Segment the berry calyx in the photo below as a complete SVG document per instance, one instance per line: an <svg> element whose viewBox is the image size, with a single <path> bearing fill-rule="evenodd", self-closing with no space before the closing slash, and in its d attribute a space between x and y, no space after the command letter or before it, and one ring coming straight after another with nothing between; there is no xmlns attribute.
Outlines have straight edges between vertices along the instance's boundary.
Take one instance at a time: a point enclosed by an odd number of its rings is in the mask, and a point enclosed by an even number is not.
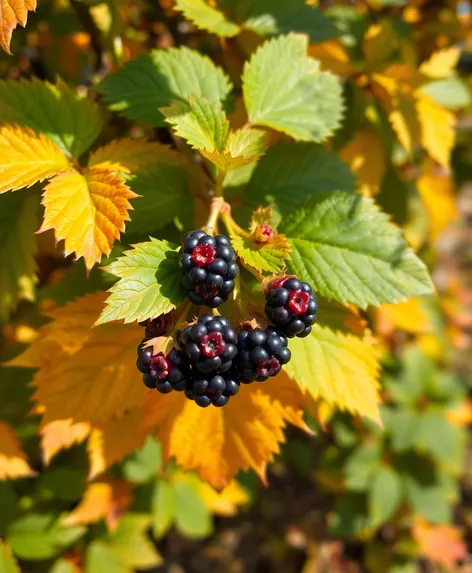
<svg viewBox="0 0 472 573"><path fill-rule="evenodd" d="M280 362L275 358L270 358L269 360L258 361L256 370L258 375L262 377L268 377L273 376L280 372L281 366Z"/></svg>
<svg viewBox="0 0 472 573"><path fill-rule="evenodd" d="M202 267L208 265L214 261L216 256L216 251L211 245L207 244L202 244L197 246L193 249L192 256L193 262Z"/></svg>
<svg viewBox="0 0 472 573"><path fill-rule="evenodd" d="M223 339L223 335L219 332L213 332L202 337L200 344L200 348L203 354L208 357L211 358L218 356L225 350L225 343Z"/></svg>
<svg viewBox="0 0 472 573"><path fill-rule="evenodd" d="M161 353L152 357L149 363L150 373L153 378L160 380L165 379L168 375L170 366L168 361L164 355Z"/></svg>
<svg viewBox="0 0 472 573"><path fill-rule="evenodd" d="M289 300L288 304L291 310L297 314L302 314L307 311L310 300L310 294L301 290L294 290L289 292Z"/></svg>
<svg viewBox="0 0 472 573"><path fill-rule="evenodd" d="M266 243L272 239L276 234L270 225L266 224L261 224L256 228L255 233L255 238L256 242L261 243Z"/></svg>

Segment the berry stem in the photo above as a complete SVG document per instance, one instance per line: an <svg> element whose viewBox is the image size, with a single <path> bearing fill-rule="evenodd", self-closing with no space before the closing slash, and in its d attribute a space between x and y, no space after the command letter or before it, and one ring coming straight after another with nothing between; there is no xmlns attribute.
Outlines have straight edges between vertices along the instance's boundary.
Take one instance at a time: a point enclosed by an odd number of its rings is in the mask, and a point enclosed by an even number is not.
<svg viewBox="0 0 472 573"><path fill-rule="evenodd" d="M211 204L209 217L205 227L209 233L213 235L216 228L217 223L221 213L225 205L225 203L222 198L218 197L213 199Z"/></svg>
<svg viewBox="0 0 472 573"><path fill-rule="evenodd" d="M251 235L239 226L234 220L231 215L231 210L230 206L226 203L227 207L221 214L221 218L230 235L237 235L249 239L251 238Z"/></svg>
<svg viewBox="0 0 472 573"><path fill-rule="evenodd" d="M226 171L223 171L219 170L218 172L215 189L215 197L222 197L223 195L223 185L224 179L226 175Z"/></svg>

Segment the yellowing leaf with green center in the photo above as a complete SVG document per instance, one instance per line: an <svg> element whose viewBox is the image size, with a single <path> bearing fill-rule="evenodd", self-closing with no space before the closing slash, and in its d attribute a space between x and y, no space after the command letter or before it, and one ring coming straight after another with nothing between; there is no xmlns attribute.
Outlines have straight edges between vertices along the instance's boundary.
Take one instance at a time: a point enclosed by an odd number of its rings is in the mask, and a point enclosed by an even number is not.
<svg viewBox="0 0 472 573"><path fill-rule="evenodd" d="M0 0L0 47L10 55L10 44L13 30L20 24L24 28L27 22L28 11L35 11L37 5L36 0Z"/></svg>
<svg viewBox="0 0 472 573"><path fill-rule="evenodd" d="M304 399L302 394L293 383L283 378L276 378L271 381L271 394L266 393L264 386L242 386L236 398L230 400L224 408L213 408L203 409L176 392L165 395L147 391L143 401L144 423L149 429L156 426L165 461L175 456L176 463L186 471L195 470L204 481L208 481L214 488L221 489L227 486L238 471L251 468L264 480L266 465L279 450L280 444L284 439L283 430L287 422L293 423L302 418ZM291 387L285 393L286 383ZM212 444L211 448L205 447L208 443ZM293 412L299 413L297 418Z"/></svg>
<svg viewBox="0 0 472 573"><path fill-rule="evenodd" d="M423 147L426 149L432 158L445 168L449 168L451 151L455 140L455 129L456 119L454 114L448 110L443 108L435 103L431 98L421 91L417 91L417 108L418 116L421 126L421 139Z"/></svg>
<svg viewBox="0 0 472 573"><path fill-rule="evenodd" d="M0 480L11 479L15 479L35 475L27 462L25 453L22 450L19 442L12 428L4 422L0 422Z"/></svg>
<svg viewBox="0 0 472 573"><path fill-rule="evenodd" d="M37 134L28 128L24 128L14 125L2 125L0 129L0 193L18 190L51 177L59 172L71 168L70 163L54 143L42 134Z"/></svg>
<svg viewBox="0 0 472 573"><path fill-rule="evenodd" d="M45 81L19 79L0 82L0 122L16 124L33 129L36 133L42 133L55 142L58 147L68 156L78 157L91 146L100 132L103 123L97 104L90 99L79 95L76 89L69 86L59 78L55 84Z"/></svg>
<svg viewBox="0 0 472 573"><path fill-rule="evenodd" d="M163 163L179 166L182 162L182 157L174 150L168 146L155 141L151 142L144 139L117 139L98 149L91 154L88 164L91 167L104 168L124 173L133 173L156 163Z"/></svg>
<svg viewBox="0 0 472 573"><path fill-rule="evenodd" d="M379 406L380 402L379 391L379 366L372 346L360 338L335 332L319 325L315 325L311 334L305 338L295 338L289 343L293 358L285 367L286 372L291 379L297 382L301 389L306 390L316 399L321 399L331 405L346 411L380 421Z"/></svg>
<svg viewBox="0 0 472 573"><path fill-rule="evenodd" d="M193 22L196 27L207 30L221 37L231 37L236 35L241 31L239 26L227 19L223 13L211 6L204 0L176 0L174 9L183 13L185 17Z"/></svg>
<svg viewBox="0 0 472 573"><path fill-rule="evenodd" d="M91 269L95 263L100 261L103 254L108 255L111 251L114 242L125 229L125 221L129 220L128 211L132 208L128 200L137 196L113 171L92 167L81 172L71 170L63 173L53 179L45 188L42 202L45 207L44 220L40 232L54 228L56 240L65 240L65 251L67 255L75 252L77 258L84 257L86 268Z"/></svg>
<svg viewBox="0 0 472 573"><path fill-rule="evenodd" d="M175 308L185 300L186 295L181 283L181 270L178 251L179 247L166 241L151 238L151 242L145 242L134 245L132 250L127 251L115 261L103 269L121 279L109 289L110 294L106 302L106 307L95 324L101 324L115 320L122 319L126 322L140 321L150 318L154 318Z"/></svg>
<svg viewBox="0 0 472 573"><path fill-rule="evenodd" d="M313 197L287 215L279 228L287 237L292 250L287 264L288 272L313 285L314 289L327 298L337 300L344 304L351 303L362 308L372 305L378 306L382 302L395 302L409 297L432 293L433 286L425 265L413 252L397 227L390 223L386 214L381 212L371 200L357 195L340 192Z"/></svg>
<svg viewBox="0 0 472 573"><path fill-rule="evenodd" d="M243 76L243 94L250 122L256 125L264 125L283 132L297 140L321 142L327 139L340 124L343 107L339 80L329 72L320 72L319 62L307 57L308 40L306 36L290 34L272 40L263 44L245 65Z"/></svg>
<svg viewBox="0 0 472 573"><path fill-rule="evenodd" d="M420 67L420 72L429 77L435 79L440 79L448 77L451 74L458 63L461 51L457 46L452 46L434 52L429 59L422 63Z"/></svg>

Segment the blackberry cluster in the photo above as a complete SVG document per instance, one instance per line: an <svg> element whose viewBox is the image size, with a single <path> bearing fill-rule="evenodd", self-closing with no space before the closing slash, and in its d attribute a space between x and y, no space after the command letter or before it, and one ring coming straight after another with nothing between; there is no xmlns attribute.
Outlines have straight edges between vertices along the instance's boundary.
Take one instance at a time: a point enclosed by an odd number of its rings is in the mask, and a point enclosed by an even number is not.
<svg viewBox="0 0 472 573"><path fill-rule="evenodd" d="M143 375L143 381L146 387L153 389L157 389L160 393L166 394L174 390L181 391L185 390L191 373L189 361L182 351L174 348L165 356L162 352L154 356L152 347L145 347L142 342L138 347L138 353L137 368ZM146 337L143 342L147 341Z"/></svg>
<svg viewBox="0 0 472 573"><path fill-rule="evenodd" d="M288 339L279 331L273 327L269 327L265 330L257 328L252 330L244 330L239 333L238 340L238 353L236 361L236 366L241 378L241 382L246 383L254 381L266 381L269 377L276 376L281 370L283 365L289 363L292 354L288 348Z"/></svg>
<svg viewBox="0 0 472 573"><path fill-rule="evenodd" d="M183 271L182 282L187 291L190 301L197 305L204 305L214 309L227 300L235 285L234 281L240 269L235 261L236 257L229 240L226 236L220 235L214 237L201 230L196 230L185 235L183 246L181 250L181 263Z"/></svg>
<svg viewBox="0 0 472 573"><path fill-rule="evenodd" d="M312 329L312 325L316 322L317 304L315 296L309 284L300 281L296 278L285 278L274 281L269 287L266 293L266 299L265 312L272 323L285 335L290 338L295 336L300 337L305 337L309 335Z"/></svg>
<svg viewBox="0 0 472 573"><path fill-rule="evenodd" d="M197 405L201 407L206 407L212 404L217 407L225 406L228 402L231 396L234 396L239 391L240 383L238 376L235 371L232 369L216 375L214 373L206 375L202 373L194 375L191 381L187 382L187 387L185 391L185 396L189 399L194 400Z"/></svg>

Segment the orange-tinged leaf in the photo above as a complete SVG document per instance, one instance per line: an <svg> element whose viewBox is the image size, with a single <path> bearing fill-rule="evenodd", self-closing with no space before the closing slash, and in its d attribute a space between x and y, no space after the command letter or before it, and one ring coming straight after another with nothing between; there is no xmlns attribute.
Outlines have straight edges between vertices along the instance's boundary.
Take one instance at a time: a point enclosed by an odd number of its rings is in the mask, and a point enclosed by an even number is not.
<svg viewBox="0 0 472 573"><path fill-rule="evenodd" d="M27 22L28 11L35 11L37 6L36 0L0 0L0 47L10 55L10 45L13 31L19 23L23 27L25 27Z"/></svg>
<svg viewBox="0 0 472 573"><path fill-rule="evenodd" d="M162 444L164 460L174 459L185 470L196 470L202 479L218 489L224 489L238 471L252 468L264 481L267 464L279 450L279 445L284 439L283 430L286 422L296 418L301 420L301 411L295 416L293 410L299 406L279 399L278 403L265 391L265 387L242 386L237 397L232 399L223 409L214 408L202 409L179 393L171 393L163 396L152 392L147 392L143 400L144 424L150 428L157 425L158 437ZM289 393L285 393L285 398L289 400ZM280 386L286 383L281 379Z"/></svg>
<svg viewBox="0 0 472 573"><path fill-rule="evenodd" d="M460 55L460 49L456 46L450 46L450 47L434 52L429 59L421 64L420 69L421 73L433 79L439 79L448 77L457 65Z"/></svg>
<svg viewBox="0 0 472 573"><path fill-rule="evenodd" d="M330 71L338 75L348 75L353 71L348 53L342 44L339 40L330 40L328 41L314 44L309 46L308 55L320 61L322 70Z"/></svg>
<svg viewBox="0 0 472 573"><path fill-rule="evenodd" d="M106 145L98 149L91 154L89 161L89 166L113 170L124 173L131 173L146 166L164 162L167 164L178 165L182 162L182 158L178 153L168 146L157 142L150 142L145 139L130 139L126 138L112 141Z"/></svg>
<svg viewBox="0 0 472 573"><path fill-rule="evenodd" d="M229 485L219 492L203 481L200 488L200 494L203 500L210 510L217 515L230 516L236 515L238 511L238 507L247 503L250 501L249 495L239 483L238 481L232 480Z"/></svg>
<svg viewBox="0 0 472 573"><path fill-rule="evenodd" d="M446 173L435 170L431 170L422 175L417 181L417 188L419 192L429 216L429 233L431 241L436 241L449 224L458 217L458 212L454 190L454 185L451 176Z"/></svg>
<svg viewBox="0 0 472 573"><path fill-rule="evenodd" d="M450 163L450 155L455 139L455 127L456 119L454 114L435 103L425 94L420 91L417 92L417 108L418 116L421 126L421 139L423 147L427 150L431 157L439 163L442 167L448 168Z"/></svg>
<svg viewBox="0 0 472 573"><path fill-rule="evenodd" d="M386 320L391 326L413 334L421 334L431 332L433 328L430 317L423 307L421 298L412 298L395 304L383 304L378 311L380 321Z"/></svg>
<svg viewBox="0 0 472 573"><path fill-rule="evenodd" d="M368 197L375 196L378 192L386 170L386 151L382 140L378 133L371 129L364 129L356 132L354 136L342 149L340 154L341 158L350 165L351 169L357 178L360 193Z"/></svg>
<svg viewBox="0 0 472 573"><path fill-rule="evenodd" d="M65 525L69 525L88 524L96 522L102 519L106 520L107 525L110 530L116 529L119 520L122 514L126 512L132 502L130 484L123 480L119 481L115 481L94 483L89 486L78 506L61 521Z"/></svg>
<svg viewBox="0 0 472 573"><path fill-rule="evenodd" d="M417 521L413 527L413 536L420 548L420 551L431 560L444 566L449 570L453 567L458 560L462 559L466 556L467 552L466 546L458 529L451 525L431 525L422 521Z"/></svg>
<svg viewBox="0 0 472 573"><path fill-rule="evenodd" d="M136 408L132 408L126 412L121 416L116 416L101 424L93 430L89 440L87 449L89 454L90 464L89 478L91 479L102 473L114 463L120 461L135 449L141 448L149 432L142 425L142 413L140 409ZM144 393L142 381L129 379L130 389L132 385L139 388L140 397ZM135 354L135 348L133 348Z"/></svg>
<svg viewBox="0 0 472 573"><path fill-rule="evenodd" d="M26 457L20 446L20 444L12 428L6 423L0 421L0 480L13 479L34 475L34 473L26 461Z"/></svg>
<svg viewBox="0 0 472 573"><path fill-rule="evenodd" d="M125 229L125 221L130 221L128 211L132 208L128 200L137 196L113 171L92 166L81 173L75 170L69 170L55 177L45 188L42 202L45 207L44 221L40 232L55 228L56 240L65 240L65 255L75 252L77 258L84 257L87 269L91 269L95 263L100 261L103 254L108 255L111 251L114 242Z"/></svg>
<svg viewBox="0 0 472 573"><path fill-rule="evenodd" d="M31 186L35 183L51 177L59 172L71 168L69 161L54 143L42 134L38 134L29 128L12 125L2 125L0 129L0 193L16 190Z"/></svg>
<svg viewBox="0 0 472 573"><path fill-rule="evenodd" d="M472 399L468 399L461 402L455 407L450 409L446 411L446 416L449 422L457 426L467 426L472 424Z"/></svg>
<svg viewBox="0 0 472 573"><path fill-rule="evenodd" d="M51 460L60 450L68 448L75 444L81 443L86 439L92 429L89 424L85 422L74 423L70 418L64 420L57 420L46 424L42 427L40 432L41 436L41 446L45 465L49 464Z"/></svg>

